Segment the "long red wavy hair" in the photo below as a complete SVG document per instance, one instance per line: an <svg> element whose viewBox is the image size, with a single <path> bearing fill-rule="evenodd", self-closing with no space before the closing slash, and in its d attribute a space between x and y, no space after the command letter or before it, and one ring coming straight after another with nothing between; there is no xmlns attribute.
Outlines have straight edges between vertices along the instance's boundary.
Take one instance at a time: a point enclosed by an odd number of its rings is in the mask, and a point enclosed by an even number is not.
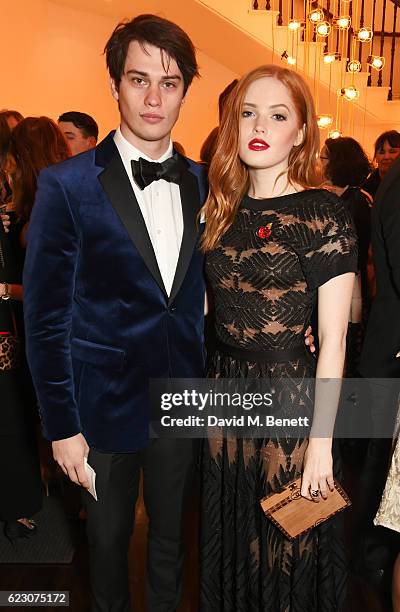
<svg viewBox="0 0 400 612"><path fill-rule="evenodd" d="M19 122L11 133L9 152L15 163L15 167L12 178L13 186L14 206L17 214L24 222L29 221L34 202L37 186L38 175L42 169L66 159L70 156L69 146L57 125L52 119L44 116L38 117L28 117Z"/></svg>
<svg viewBox="0 0 400 612"><path fill-rule="evenodd" d="M263 65L253 70L241 78L227 100L221 122L215 151L209 169L209 194L200 214L205 216L206 224L201 243L204 252L213 249L233 222L238 206L249 188L249 170L239 157L240 122L245 96L250 85L261 78L272 77L282 82L288 89L294 104L299 122L299 127L304 126L304 138L301 144L294 147L289 155L287 177L289 184L299 185L305 189L316 186L320 183L318 170L319 132L314 103L310 89L302 77L294 71L275 65Z"/></svg>

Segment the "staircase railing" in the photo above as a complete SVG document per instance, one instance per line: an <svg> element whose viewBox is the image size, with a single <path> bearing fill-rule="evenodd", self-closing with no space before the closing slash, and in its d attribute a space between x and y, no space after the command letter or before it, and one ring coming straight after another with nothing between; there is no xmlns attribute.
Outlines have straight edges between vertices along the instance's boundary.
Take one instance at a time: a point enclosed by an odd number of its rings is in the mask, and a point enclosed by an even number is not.
<svg viewBox="0 0 400 612"><path fill-rule="evenodd" d="M338 51L340 45L343 41L343 31L336 26L336 18L343 16L350 16L351 24L347 33L347 60L359 60L362 70L368 72L368 86L388 87L388 100L400 99L400 0L358 0L358 2L346 0L306 0L302 2L291 0L253 0L253 10L273 10L278 11L277 26L288 25L291 20L296 19L305 23L308 19L310 11L321 9L324 15L323 19L331 25L331 32L325 40L325 51ZM360 36L368 37L365 42L360 42ZM380 62L379 58L382 58L383 68L378 70Z"/></svg>

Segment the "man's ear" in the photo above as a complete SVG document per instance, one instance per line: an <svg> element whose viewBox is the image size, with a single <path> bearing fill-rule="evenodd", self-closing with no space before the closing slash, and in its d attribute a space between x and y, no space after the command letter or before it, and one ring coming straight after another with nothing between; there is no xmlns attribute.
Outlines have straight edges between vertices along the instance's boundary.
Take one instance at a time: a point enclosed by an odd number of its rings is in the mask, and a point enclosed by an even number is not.
<svg viewBox="0 0 400 612"><path fill-rule="evenodd" d="M93 136L89 136L88 141L90 148L92 148L96 147L97 141L95 137Z"/></svg>
<svg viewBox="0 0 400 612"><path fill-rule="evenodd" d="M186 100L186 93L185 95L182 99L181 101L181 105L185 105L184 104Z"/></svg>
<svg viewBox="0 0 400 612"><path fill-rule="evenodd" d="M119 99L119 94L118 89L115 82L113 78L110 77L110 82L111 92L113 97L117 102Z"/></svg>
<svg viewBox="0 0 400 612"><path fill-rule="evenodd" d="M306 126L304 123L303 125L298 131L298 133L295 141L293 146L298 146L302 144L305 138L306 132Z"/></svg>

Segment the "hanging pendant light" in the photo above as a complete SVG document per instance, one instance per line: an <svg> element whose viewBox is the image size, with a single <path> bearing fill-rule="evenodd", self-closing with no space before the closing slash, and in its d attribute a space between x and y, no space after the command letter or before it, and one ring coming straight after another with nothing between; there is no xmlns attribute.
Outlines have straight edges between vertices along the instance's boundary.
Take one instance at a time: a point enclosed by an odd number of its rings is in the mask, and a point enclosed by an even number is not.
<svg viewBox="0 0 400 612"><path fill-rule="evenodd" d="M378 71L381 71L385 65L385 57L381 56L371 55L369 55L367 59L367 64L373 68Z"/></svg>
<svg viewBox="0 0 400 612"><path fill-rule="evenodd" d="M337 93L339 97L342 97L348 101L353 101L359 98L360 93L359 92L354 86L349 86L341 89L339 89Z"/></svg>
<svg viewBox="0 0 400 612"><path fill-rule="evenodd" d="M371 28L369 27L362 27L356 32L355 33L356 38L357 37L358 41L362 43L369 42L371 41L373 37L373 33Z"/></svg>
<svg viewBox="0 0 400 612"><path fill-rule="evenodd" d="M324 11L320 8L316 8L309 13L308 18L311 23L315 24L324 20L325 18Z"/></svg>
<svg viewBox="0 0 400 612"><path fill-rule="evenodd" d="M319 128L322 129L326 129L332 126L333 122L333 118L332 115L326 114L321 114L317 116L317 123Z"/></svg>
<svg viewBox="0 0 400 612"><path fill-rule="evenodd" d="M336 129L331 131L328 134L328 138L336 139L342 136L342 134L340 130Z"/></svg>
<svg viewBox="0 0 400 612"><path fill-rule="evenodd" d="M296 58L292 56L289 55L286 50L281 54L281 59L291 66L295 66L296 64Z"/></svg>
<svg viewBox="0 0 400 612"><path fill-rule="evenodd" d="M325 64L331 64L335 62L336 61L340 61L341 59L341 54L338 52L325 52L323 55L323 60Z"/></svg>
<svg viewBox="0 0 400 612"><path fill-rule="evenodd" d="M362 67L361 62L357 60L353 59L351 61L350 59L347 65L347 72L353 73L357 73L361 71Z"/></svg>
<svg viewBox="0 0 400 612"><path fill-rule="evenodd" d="M328 37L331 31L331 25L326 21L322 21L317 24L315 30L317 35L321 37Z"/></svg>
<svg viewBox="0 0 400 612"><path fill-rule="evenodd" d="M347 30L349 29L351 24L351 20L350 16L346 15L345 15L337 17L333 21L334 25L339 29L342 30Z"/></svg>
<svg viewBox="0 0 400 612"><path fill-rule="evenodd" d="M298 31L302 28L304 28L304 23L298 20L295 19L291 19L288 24L288 28L292 33Z"/></svg>

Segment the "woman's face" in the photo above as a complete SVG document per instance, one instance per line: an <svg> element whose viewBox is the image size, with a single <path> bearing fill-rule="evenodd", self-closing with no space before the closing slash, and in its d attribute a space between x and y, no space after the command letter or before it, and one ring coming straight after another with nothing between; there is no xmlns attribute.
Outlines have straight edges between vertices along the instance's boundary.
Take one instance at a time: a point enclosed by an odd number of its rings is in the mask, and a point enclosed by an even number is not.
<svg viewBox="0 0 400 612"><path fill-rule="evenodd" d="M375 157L376 162L378 166L379 176L383 177L396 159L400 156L400 147L392 147L388 141L385 141L380 149L377 150Z"/></svg>
<svg viewBox="0 0 400 612"><path fill-rule="evenodd" d="M303 137L303 130L298 118L294 104L289 91L285 85L275 77L263 77L252 83L246 92L240 121L239 155L242 161L251 169L267 169L276 171L276 177L282 172L287 171L289 155L294 146L301 144Z"/></svg>

